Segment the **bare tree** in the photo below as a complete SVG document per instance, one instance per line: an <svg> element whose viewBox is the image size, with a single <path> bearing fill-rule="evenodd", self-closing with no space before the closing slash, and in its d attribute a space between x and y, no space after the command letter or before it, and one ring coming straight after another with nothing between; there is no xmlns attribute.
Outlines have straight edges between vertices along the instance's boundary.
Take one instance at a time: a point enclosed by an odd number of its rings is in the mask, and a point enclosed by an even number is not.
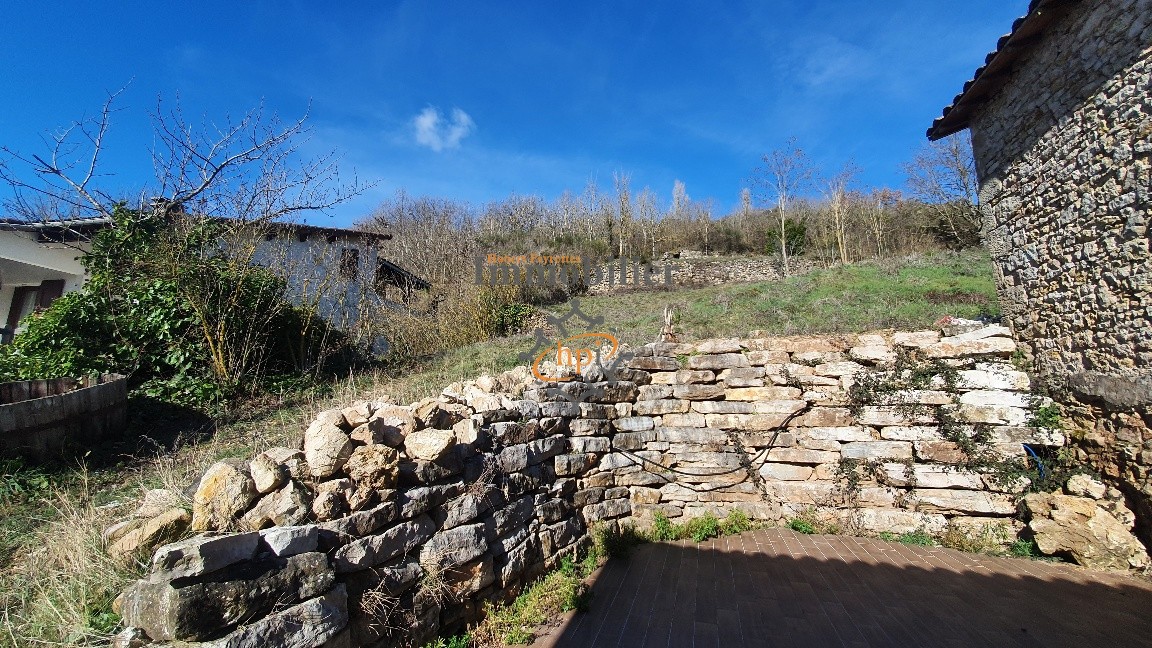
<svg viewBox="0 0 1152 648"><path fill-rule="evenodd" d="M303 160L296 154L307 136L306 117L288 123L264 115L262 108L254 109L235 122L194 126L185 119L178 104L167 110L159 99L152 117L157 145L152 154L155 185L143 187L135 209L146 210L161 204L198 216L229 218L239 222L278 220L300 212L325 211L369 189L354 178L348 183L341 183L334 153ZM11 162L0 164L0 177L13 191L7 208L17 215L32 220L45 217L44 203L57 205L56 215L111 217L113 209L123 201L100 188L100 180L105 177L100 164L116 101L122 90L109 95L96 118L80 120L52 136L47 155L21 153L8 147L0 147ZM23 166L24 173L12 166Z"/></svg>
<svg viewBox="0 0 1152 648"><path fill-rule="evenodd" d="M887 230L895 214L895 207L900 203L901 199L900 193L887 188L873 190L867 201L867 206L862 210L874 243L877 257L883 256L885 247Z"/></svg>
<svg viewBox="0 0 1152 648"><path fill-rule="evenodd" d="M859 172L859 168L853 163L849 162L841 170L826 181L825 194L828 209L827 214L830 226L838 253L840 263L845 264L849 263L848 236L850 212L850 188Z"/></svg>
<svg viewBox="0 0 1152 648"><path fill-rule="evenodd" d="M618 257L626 257L627 244L630 238L633 225L633 206L629 188L630 177L627 173L617 172L613 176L617 197L619 232Z"/></svg>
<svg viewBox="0 0 1152 648"><path fill-rule="evenodd" d="M951 247L966 247L980 244L981 221L977 205L979 188L968 130L963 131L955 135L927 144L917 152L912 161L904 165L908 187L912 196L926 204L934 217L933 231L940 240Z"/></svg>
<svg viewBox="0 0 1152 648"><path fill-rule="evenodd" d="M790 138L783 149L777 149L762 157L763 165L757 172L753 182L760 188L764 201L775 206L779 228L779 245L783 274L789 275L789 266L787 236L787 215L790 202L812 182L815 170L807 155L798 145L795 138Z"/></svg>

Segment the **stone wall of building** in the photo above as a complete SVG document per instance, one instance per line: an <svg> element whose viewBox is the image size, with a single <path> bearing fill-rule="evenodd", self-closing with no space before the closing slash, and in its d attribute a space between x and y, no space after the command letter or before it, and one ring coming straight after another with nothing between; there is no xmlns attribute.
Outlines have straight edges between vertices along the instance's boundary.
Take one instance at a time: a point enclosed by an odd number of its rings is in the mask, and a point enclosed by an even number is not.
<svg viewBox="0 0 1152 648"><path fill-rule="evenodd" d="M978 435L989 456L1010 459L1064 443L1061 433L1030 425L1030 379L1008 360L1016 348L1005 327L966 322L935 331L823 337L725 339L643 346L610 380L597 368L568 383L541 383L523 368L450 386L439 396L406 406L367 402L321 413L305 431L299 448L273 448L247 461L226 461L210 466L197 485L190 515L165 490L150 493L137 515L107 531L110 552L141 553L188 528L201 534L154 551L150 572L119 598L117 608L137 640L177 641L216 646L282 645L325 646L415 645L479 619L484 601L507 601L533 579L587 546L596 525L650 525L658 513L672 520L740 511L771 524L806 515L835 522L848 531L940 532L950 525L976 532L992 524L1013 537L1022 483L972 468L960 440Z"/></svg>
<svg viewBox="0 0 1152 648"><path fill-rule="evenodd" d="M1076 3L1019 57L1011 80L972 119L973 144L980 178L987 240L994 259L1005 320L1030 356L1039 379L1066 407L1082 459L1090 461L1136 503L1140 534L1146 543L1152 542L1152 263L1149 228L1152 197L1152 0L1110 0Z"/></svg>

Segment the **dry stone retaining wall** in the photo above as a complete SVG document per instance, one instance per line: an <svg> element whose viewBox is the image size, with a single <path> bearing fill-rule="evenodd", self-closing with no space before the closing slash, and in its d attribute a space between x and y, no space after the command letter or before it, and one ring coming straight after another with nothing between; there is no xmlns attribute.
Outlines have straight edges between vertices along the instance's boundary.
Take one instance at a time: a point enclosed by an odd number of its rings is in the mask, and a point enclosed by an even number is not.
<svg viewBox="0 0 1152 648"><path fill-rule="evenodd" d="M974 423L989 426L993 451L1015 457L1023 453L1022 443L1060 445L1060 434L1028 427L1028 378L1006 361L1016 348L1003 327L967 323L933 331L836 337L751 338L643 346L611 383L596 371L562 385L538 383L523 369L450 386L440 397L405 406L368 402L322 413L305 431L301 449L273 448L248 461L212 465L197 485L190 525L202 534L156 550L148 575L119 598L117 607L137 640L196 642L214 646L366 646L421 642L479 619L484 601L505 601L562 558L586 548L595 525L649 524L658 512L672 519L741 510L757 519L780 523L811 508L875 531L941 530L950 521L1007 521L1015 512L1016 496L984 475L957 468L964 452L940 430L942 417L965 430ZM892 373L905 356L937 361L940 372L919 389L882 391L874 404L853 403L853 384ZM126 553L163 537L155 519L143 516L108 530L108 540ZM162 494L153 493L143 507L171 518L179 517ZM845 481L845 466L861 471Z"/></svg>

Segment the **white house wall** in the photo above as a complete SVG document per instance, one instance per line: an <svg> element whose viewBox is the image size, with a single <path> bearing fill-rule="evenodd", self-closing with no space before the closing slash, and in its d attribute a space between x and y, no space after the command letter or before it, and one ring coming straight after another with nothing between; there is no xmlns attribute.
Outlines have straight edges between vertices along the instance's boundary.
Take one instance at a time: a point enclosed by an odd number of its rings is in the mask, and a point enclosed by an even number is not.
<svg viewBox="0 0 1152 648"><path fill-rule="evenodd" d="M22 286L39 286L43 281L64 279L64 293L71 292L80 288L86 279L84 268L78 259L86 252L81 247L71 244L37 242L35 233L19 231L0 231L0 324L7 322L15 288Z"/></svg>
<svg viewBox="0 0 1152 648"><path fill-rule="evenodd" d="M357 238L338 238L330 243L323 234L314 234L301 241L291 232L258 243L252 263L270 268L286 279L290 298L298 303L309 305L314 304L318 315L341 329L354 330L359 326L367 312L381 307L384 301L375 293L373 285L378 255L377 247ZM355 279L344 278L340 272L341 251L348 248L359 250L358 272Z"/></svg>

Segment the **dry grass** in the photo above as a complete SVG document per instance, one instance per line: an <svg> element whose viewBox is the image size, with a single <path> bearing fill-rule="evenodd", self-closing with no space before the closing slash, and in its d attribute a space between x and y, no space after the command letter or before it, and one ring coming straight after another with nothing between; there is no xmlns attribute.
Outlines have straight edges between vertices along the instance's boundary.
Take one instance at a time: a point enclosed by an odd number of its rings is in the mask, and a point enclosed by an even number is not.
<svg viewBox="0 0 1152 648"><path fill-rule="evenodd" d="M3 622L0 644L14 646L49 645L86 645L104 643L120 621L111 612L112 601L142 569L141 561L131 558L119 560L108 557L100 536L102 529L123 518L124 506L96 506L86 486L78 493L59 491L41 502L52 519L37 531L33 549L15 560L11 568L1 575Z"/></svg>

